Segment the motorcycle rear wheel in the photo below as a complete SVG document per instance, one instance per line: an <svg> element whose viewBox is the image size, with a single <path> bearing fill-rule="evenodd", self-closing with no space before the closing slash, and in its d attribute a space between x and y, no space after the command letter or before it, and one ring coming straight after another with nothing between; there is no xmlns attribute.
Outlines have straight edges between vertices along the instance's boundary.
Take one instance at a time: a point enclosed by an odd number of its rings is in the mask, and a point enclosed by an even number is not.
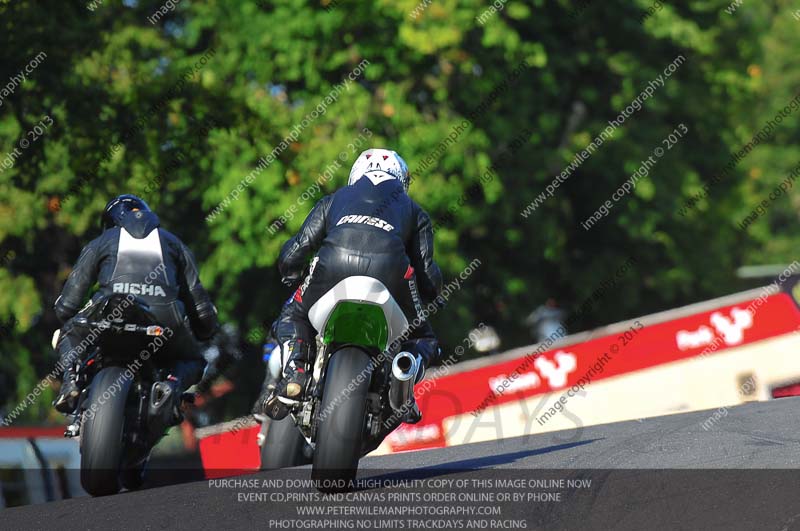
<svg viewBox="0 0 800 531"><path fill-rule="evenodd" d="M84 489L93 496L102 496L119 493L120 488L120 469L124 452L123 439L126 403L131 381L123 376L125 369L118 367L105 367L93 378L90 398L81 428L81 483Z"/></svg>
<svg viewBox="0 0 800 531"><path fill-rule="evenodd" d="M328 363L324 384L324 389L312 468L312 479L319 491L332 492L347 490L349 482L355 479L360 457L366 421L366 403L371 377L370 358L363 350L353 347L346 347L334 353Z"/></svg>
<svg viewBox="0 0 800 531"><path fill-rule="evenodd" d="M266 438L261 449L261 470L270 470L298 466L306 464L304 453L305 439L289 416L279 421L270 421L267 430Z"/></svg>

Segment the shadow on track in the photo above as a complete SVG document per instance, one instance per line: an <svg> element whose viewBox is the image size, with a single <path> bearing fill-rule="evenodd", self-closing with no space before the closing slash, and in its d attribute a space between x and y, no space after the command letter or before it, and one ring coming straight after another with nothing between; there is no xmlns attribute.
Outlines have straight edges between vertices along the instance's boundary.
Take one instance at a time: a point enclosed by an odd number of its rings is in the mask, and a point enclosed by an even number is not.
<svg viewBox="0 0 800 531"><path fill-rule="evenodd" d="M587 440L561 444L540 448L480 457L414 469L406 470L368 477L371 481L390 482L399 480L416 479L427 479L467 471L484 469L511 463L523 458L560 451L590 444L603 438L596 438ZM355 490L369 490L371 487L363 487ZM364 472L370 470L365 468Z"/></svg>

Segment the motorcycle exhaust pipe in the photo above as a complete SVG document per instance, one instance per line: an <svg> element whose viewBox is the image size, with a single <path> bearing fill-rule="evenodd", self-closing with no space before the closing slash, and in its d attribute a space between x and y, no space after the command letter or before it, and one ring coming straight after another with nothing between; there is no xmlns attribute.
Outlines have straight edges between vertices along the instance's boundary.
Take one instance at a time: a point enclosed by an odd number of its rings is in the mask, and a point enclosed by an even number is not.
<svg viewBox="0 0 800 531"><path fill-rule="evenodd" d="M392 365L392 379L389 392L389 401L392 408L397 411L402 411L413 398L413 391L417 374L420 367L420 363L418 359L409 352L401 352L395 356Z"/></svg>

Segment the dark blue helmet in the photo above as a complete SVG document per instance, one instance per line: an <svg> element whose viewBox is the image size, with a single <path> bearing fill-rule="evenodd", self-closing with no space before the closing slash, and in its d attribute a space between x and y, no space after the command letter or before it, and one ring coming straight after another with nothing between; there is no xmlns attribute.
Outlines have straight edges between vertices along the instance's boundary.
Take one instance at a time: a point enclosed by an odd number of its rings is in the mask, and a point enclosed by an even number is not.
<svg viewBox="0 0 800 531"><path fill-rule="evenodd" d="M134 195L128 194L123 194L109 201L104 210L102 217L102 227L104 230L116 226L120 226L121 221L127 212L138 211L152 212L147 203L142 199Z"/></svg>

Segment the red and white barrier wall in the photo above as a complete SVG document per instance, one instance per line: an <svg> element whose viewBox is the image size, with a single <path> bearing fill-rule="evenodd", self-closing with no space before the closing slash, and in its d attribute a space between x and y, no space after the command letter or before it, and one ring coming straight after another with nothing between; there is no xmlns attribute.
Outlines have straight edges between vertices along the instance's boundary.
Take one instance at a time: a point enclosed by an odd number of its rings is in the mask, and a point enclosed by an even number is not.
<svg viewBox="0 0 800 531"><path fill-rule="evenodd" d="M395 452L468 443L660 415L713 408L792 394L800 379L800 312L792 297L784 293L754 290L562 338L549 349L534 355L536 345L450 367L450 372L417 389L417 400L423 412L423 421L416 425L404 425L389 436L375 453ZM217 434L200 440L200 449L206 471L258 468L257 427Z"/></svg>

